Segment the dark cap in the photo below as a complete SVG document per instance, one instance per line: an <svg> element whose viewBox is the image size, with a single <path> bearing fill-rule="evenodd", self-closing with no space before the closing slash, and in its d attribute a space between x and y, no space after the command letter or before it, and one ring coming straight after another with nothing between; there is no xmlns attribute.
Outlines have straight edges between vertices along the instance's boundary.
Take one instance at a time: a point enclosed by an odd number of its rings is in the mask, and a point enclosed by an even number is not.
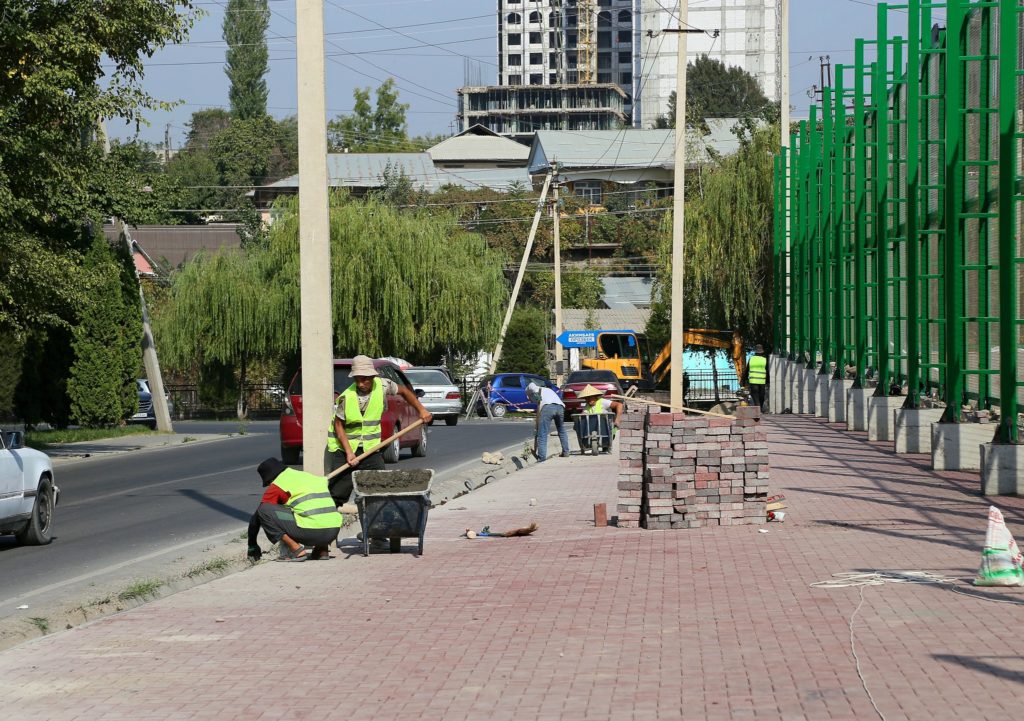
<svg viewBox="0 0 1024 721"><path fill-rule="evenodd" d="M266 459L258 465L257 471L261 478L265 487L271 484L287 467L281 460L272 457Z"/></svg>

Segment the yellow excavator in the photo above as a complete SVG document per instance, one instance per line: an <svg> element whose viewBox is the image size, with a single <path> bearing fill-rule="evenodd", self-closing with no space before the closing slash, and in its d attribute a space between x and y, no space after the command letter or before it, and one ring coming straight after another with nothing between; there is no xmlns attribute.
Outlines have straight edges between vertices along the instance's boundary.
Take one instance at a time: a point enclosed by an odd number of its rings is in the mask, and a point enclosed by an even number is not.
<svg viewBox="0 0 1024 721"><path fill-rule="evenodd" d="M588 369L609 370L615 373L624 389L634 384L640 391L652 390L660 385L670 372L671 342L667 343L649 365L645 367L637 334L630 331L598 332L597 339L597 358L581 359L581 366ZM737 380L742 379L746 362L743 344L738 331L705 329L686 329L683 334L683 346L728 350L737 374Z"/></svg>

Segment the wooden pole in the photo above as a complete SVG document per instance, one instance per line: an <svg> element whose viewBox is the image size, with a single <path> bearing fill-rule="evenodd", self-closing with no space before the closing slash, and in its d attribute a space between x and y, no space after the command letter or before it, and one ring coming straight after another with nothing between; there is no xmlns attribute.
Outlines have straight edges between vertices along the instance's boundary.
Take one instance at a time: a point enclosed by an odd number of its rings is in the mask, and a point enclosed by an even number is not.
<svg viewBox="0 0 1024 721"><path fill-rule="evenodd" d="M650 405L655 405L660 407L664 407L683 412L688 412L717 417L732 419L736 417L729 415L700 410L683 406L679 406L667 403L659 402L633 396L633 397L609 394L606 397L624 401L634 401Z"/></svg>

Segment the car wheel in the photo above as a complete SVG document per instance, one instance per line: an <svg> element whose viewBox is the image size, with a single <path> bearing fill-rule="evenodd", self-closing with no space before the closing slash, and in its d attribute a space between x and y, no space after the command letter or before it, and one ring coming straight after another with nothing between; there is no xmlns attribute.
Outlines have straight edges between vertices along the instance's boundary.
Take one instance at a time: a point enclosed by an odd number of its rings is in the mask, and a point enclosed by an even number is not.
<svg viewBox="0 0 1024 721"><path fill-rule="evenodd" d="M399 460L400 450L400 439L396 438L389 446L382 451L382 458L387 463L397 463ZM398 433L400 429L396 422L393 433Z"/></svg>
<svg viewBox="0 0 1024 721"><path fill-rule="evenodd" d="M156 420L151 420L153 421L147 421L146 425L150 430L155 431L157 428L157 424Z"/></svg>
<svg viewBox="0 0 1024 721"><path fill-rule="evenodd" d="M281 460L287 465L297 465L300 461L300 448L281 446Z"/></svg>
<svg viewBox="0 0 1024 721"><path fill-rule="evenodd" d="M16 534L16 538L19 543L26 545L44 545L49 543L52 537L51 530L54 505L54 498L52 482L44 477L40 481L29 521L23 529Z"/></svg>
<svg viewBox="0 0 1024 721"><path fill-rule="evenodd" d="M420 431L421 435L420 441L412 448L412 453L413 457L425 457L427 453L428 435L426 427L421 427Z"/></svg>
<svg viewBox="0 0 1024 721"><path fill-rule="evenodd" d="M445 418L446 425L451 426L456 426L459 419L458 415L453 415Z"/></svg>
<svg viewBox="0 0 1024 721"><path fill-rule="evenodd" d="M497 418L501 418L505 416L507 412L507 408L504 404L498 403L494 403L491 407L491 412L493 416Z"/></svg>

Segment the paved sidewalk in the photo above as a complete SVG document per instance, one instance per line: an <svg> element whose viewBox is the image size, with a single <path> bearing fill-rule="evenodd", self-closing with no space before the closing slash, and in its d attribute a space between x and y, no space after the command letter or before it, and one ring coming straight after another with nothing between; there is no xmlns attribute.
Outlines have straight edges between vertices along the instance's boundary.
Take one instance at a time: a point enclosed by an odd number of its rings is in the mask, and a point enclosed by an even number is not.
<svg viewBox="0 0 1024 721"><path fill-rule="evenodd" d="M774 491L787 493L787 522L763 526L655 532L592 527L592 503L615 503L616 461L609 457L552 458L431 511L425 555L351 555L354 546L327 563L269 564L0 654L0 696L11 720L55 719L322 719L330 715L351 721L428 720L870 719L877 718L851 655L850 621L853 613L856 648L864 681L885 719L1008 719L1017 716L1024 669L1018 637L1024 617L1024 589L974 590L965 584L976 572L989 503L977 495L977 474L932 473L923 457L895 457L880 445L810 418L786 416L769 424ZM964 580L954 586L894 585L828 590L809 587L836 571L921 569ZM458 539L465 528L514 528L534 521L541 527L533 538ZM998 499L1012 530L1024 537L1024 499Z"/></svg>

